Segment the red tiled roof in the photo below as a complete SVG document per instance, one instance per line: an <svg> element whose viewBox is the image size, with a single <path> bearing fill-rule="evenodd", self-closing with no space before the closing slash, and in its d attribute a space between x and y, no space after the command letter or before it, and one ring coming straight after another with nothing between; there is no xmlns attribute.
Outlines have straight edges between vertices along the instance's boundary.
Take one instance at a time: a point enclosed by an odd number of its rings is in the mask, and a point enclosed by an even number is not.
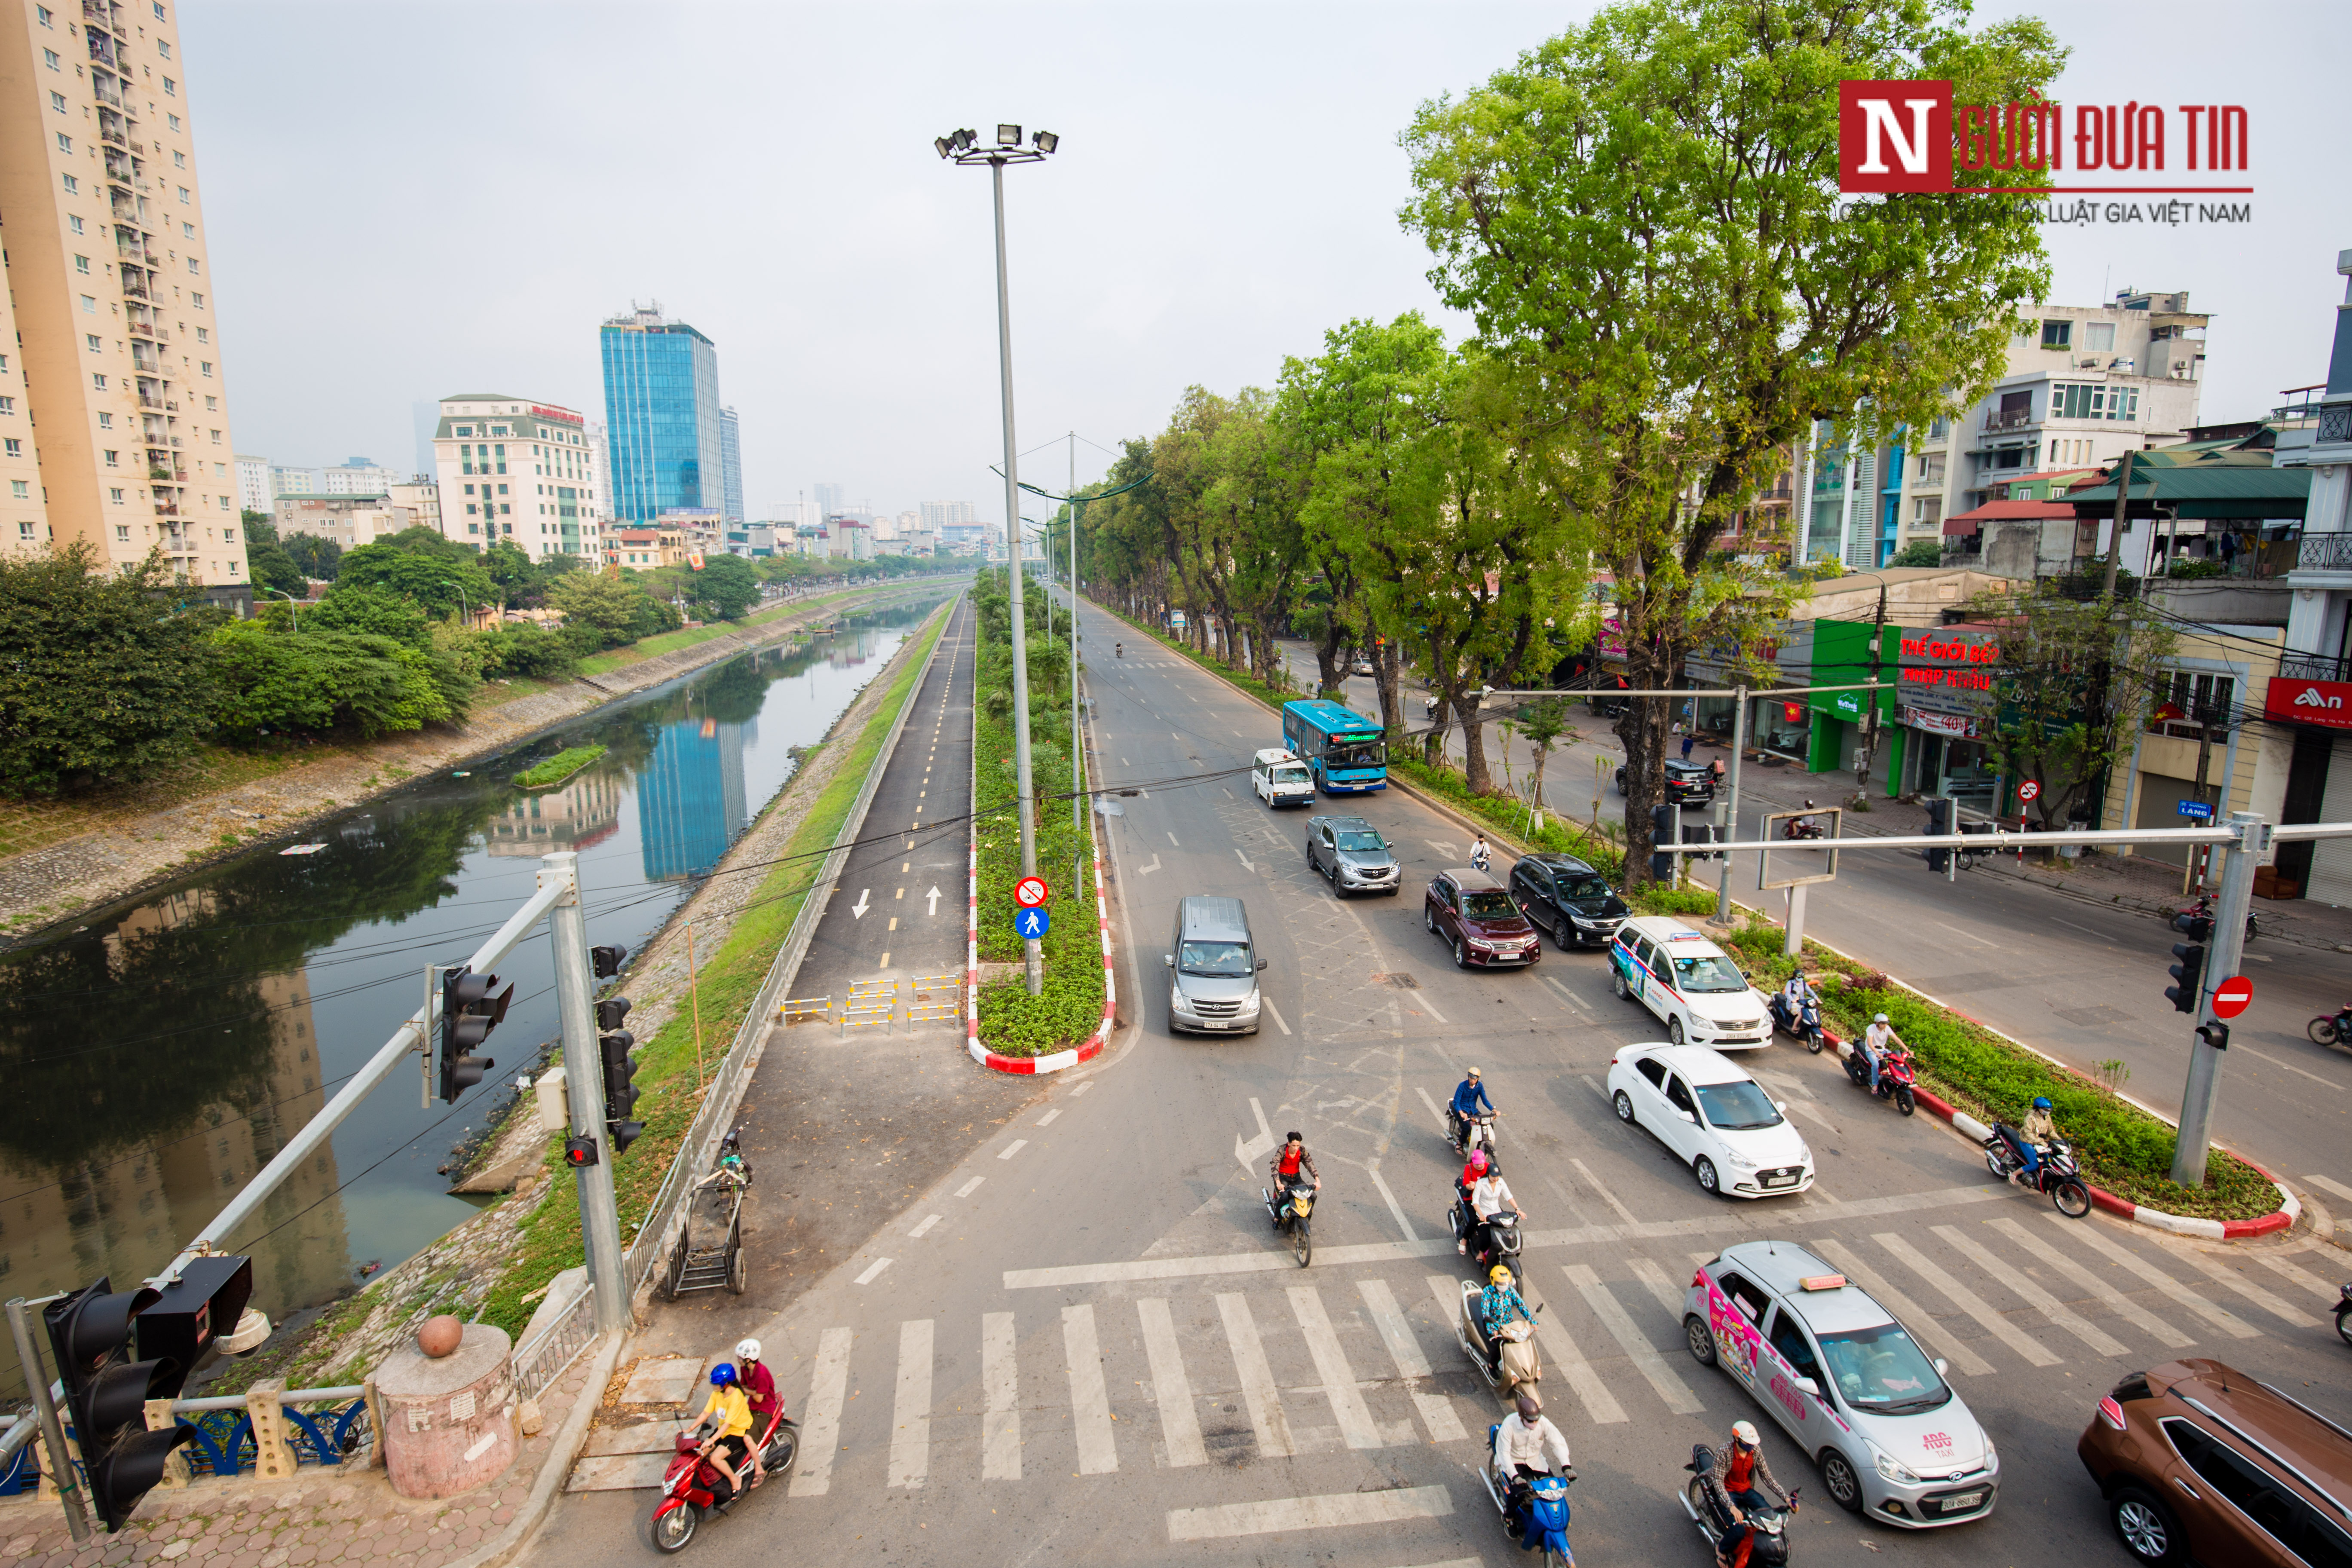
<svg viewBox="0 0 2352 1568"><path fill-rule="evenodd" d="M2062 502L2029 500L2000 500L1985 503L1969 511L1950 516L1945 520L1943 532L1948 535L1976 533L1984 522L1997 521L2073 519L2076 513L2072 506Z"/></svg>

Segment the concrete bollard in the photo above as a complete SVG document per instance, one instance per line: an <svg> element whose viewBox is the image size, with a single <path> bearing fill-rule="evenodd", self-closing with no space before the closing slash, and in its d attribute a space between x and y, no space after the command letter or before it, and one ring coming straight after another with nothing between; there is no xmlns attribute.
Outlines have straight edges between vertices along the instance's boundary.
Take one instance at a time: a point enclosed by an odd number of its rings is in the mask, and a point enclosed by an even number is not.
<svg viewBox="0 0 2352 1568"><path fill-rule="evenodd" d="M253 1385L244 1396L255 1445L255 1478L265 1480L293 1479L298 1470L296 1454L290 1439L290 1425L286 1418L282 1403L285 1387L284 1379L273 1379Z"/></svg>
<svg viewBox="0 0 2352 1568"><path fill-rule="evenodd" d="M391 1485L404 1497L436 1500L458 1495L497 1478L511 1465L519 1447L509 1336L493 1326L467 1324L457 1348L445 1357L430 1357L413 1345L399 1346L377 1370L373 1380L384 1420L381 1436Z"/></svg>
<svg viewBox="0 0 2352 1568"><path fill-rule="evenodd" d="M184 1489L191 1484L192 1473L187 1447L173 1450L166 1457L159 1487L167 1489ZM148 1399L143 1406L145 1429L150 1431L169 1430L180 1424L173 1410L173 1399Z"/></svg>

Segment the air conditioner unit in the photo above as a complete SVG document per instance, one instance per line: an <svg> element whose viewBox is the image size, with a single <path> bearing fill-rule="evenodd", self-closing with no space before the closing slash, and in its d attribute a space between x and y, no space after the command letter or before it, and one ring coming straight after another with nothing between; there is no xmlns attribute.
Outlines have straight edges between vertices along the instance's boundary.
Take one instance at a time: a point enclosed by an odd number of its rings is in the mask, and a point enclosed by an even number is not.
<svg viewBox="0 0 2352 1568"><path fill-rule="evenodd" d="M2100 367L2101 362L2097 356L2087 356L2080 358L2077 362L2077 368L2089 369L2095 369Z"/></svg>

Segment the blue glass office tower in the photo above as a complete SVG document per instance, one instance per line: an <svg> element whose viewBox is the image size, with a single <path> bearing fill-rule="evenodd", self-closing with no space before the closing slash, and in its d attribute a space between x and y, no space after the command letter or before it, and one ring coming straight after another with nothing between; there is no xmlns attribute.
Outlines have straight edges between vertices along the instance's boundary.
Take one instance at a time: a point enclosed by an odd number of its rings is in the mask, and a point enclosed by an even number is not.
<svg viewBox="0 0 2352 1568"><path fill-rule="evenodd" d="M652 754L637 773L637 799L643 873L648 881L686 880L707 874L715 867L747 820L741 724L705 718L664 724Z"/></svg>
<svg viewBox="0 0 2352 1568"><path fill-rule="evenodd" d="M602 327L601 342L611 469L611 518L624 523L650 523L667 509L719 509L724 496L721 427L714 343L689 325L667 320L656 306L609 320Z"/></svg>
<svg viewBox="0 0 2352 1568"><path fill-rule="evenodd" d="M720 444L723 481L723 509L726 521L736 523L746 521L738 416L732 406L720 409Z"/></svg>

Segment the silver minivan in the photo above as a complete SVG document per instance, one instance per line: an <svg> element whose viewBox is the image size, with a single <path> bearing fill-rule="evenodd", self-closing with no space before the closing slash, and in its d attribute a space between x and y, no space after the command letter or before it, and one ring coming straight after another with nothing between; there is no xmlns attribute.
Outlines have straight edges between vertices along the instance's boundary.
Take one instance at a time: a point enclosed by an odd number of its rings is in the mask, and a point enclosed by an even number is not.
<svg viewBox="0 0 2352 1568"><path fill-rule="evenodd" d="M1244 903L1237 898L1197 895L1181 899L1175 915L1171 951L1163 958L1171 973L1170 1019L1171 1029L1210 1033L1255 1033L1260 1026L1261 1000L1255 974L1266 968L1266 961L1256 955Z"/></svg>

